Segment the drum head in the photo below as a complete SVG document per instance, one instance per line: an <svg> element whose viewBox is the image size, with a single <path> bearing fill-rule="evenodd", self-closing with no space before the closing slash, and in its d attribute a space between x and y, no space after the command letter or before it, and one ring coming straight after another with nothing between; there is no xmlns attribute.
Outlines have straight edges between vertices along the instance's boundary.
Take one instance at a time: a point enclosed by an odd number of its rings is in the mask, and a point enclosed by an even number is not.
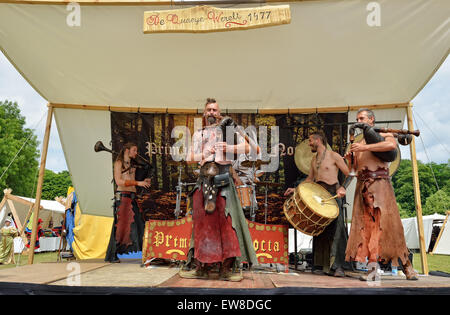
<svg viewBox="0 0 450 315"><path fill-rule="evenodd" d="M307 206L316 213L322 217L327 218L336 218L339 213L339 208L337 203L335 199L328 200L322 203L321 201L332 197L332 195L323 187L316 183L309 182L305 182L297 186L296 191L300 196L300 197L305 204Z"/></svg>
<svg viewBox="0 0 450 315"><path fill-rule="evenodd" d="M312 158L317 154L312 152L311 153L311 149L309 145L309 141L310 140L306 139L300 143L296 146L295 151L294 159L297 167L301 172L307 175L309 174ZM331 146L327 144L327 149L331 151Z"/></svg>
<svg viewBox="0 0 450 315"><path fill-rule="evenodd" d="M397 154L396 159L389 164L389 176L391 176L392 177L398 169L400 164L401 158L401 152L398 145L397 146ZM361 141L363 138L363 133L361 133L355 136L355 143ZM345 154L349 152L350 148L350 142L347 146L345 153Z"/></svg>

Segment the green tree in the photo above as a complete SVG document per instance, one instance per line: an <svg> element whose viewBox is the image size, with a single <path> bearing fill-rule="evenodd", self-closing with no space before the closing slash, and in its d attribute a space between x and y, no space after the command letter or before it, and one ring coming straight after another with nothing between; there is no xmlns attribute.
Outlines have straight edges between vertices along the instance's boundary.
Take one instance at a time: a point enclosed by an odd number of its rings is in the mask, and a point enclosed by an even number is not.
<svg viewBox="0 0 450 315"><path fill-rule="evenodd" d="M62 196L66 196L68 188L72 185L70 175L68 171L63 171L59 173L56 173L50 170L45 170L43 186L42 191L42 199L47 200L54 200L55 197Z"/></svg>
<svg viewBox="0 0 450 315"><path fill-rule="evenodd" d="M449 196L450 194L450 180L448 180L446 184L442 187L443 192L444 190Z"/></svg>
<svg viewBox="0 0 450 315"><path fill-rule="evenodd" d="M438 188L444 191L450 191L450 168L448 163L442 164L431 163L425 164L417 160L422 206L424 208L426 202L429 197L437 192ZM402 207L403 214L407 214L407 216L416 216L413 182L412 179L412 166L410 160L401 160L399 167L392 180L397 202Z"/></svg>
<svg viewBox="0 0 450 315"><path fill-rule="evenodd" d="M397 203L398 209L399 209L399 213L401 218L406 218L410 217L409 212L405 211L399 203Z"/></svg>
<svg viewBox="0 0 450 315"><path fill-rule="evenodd" d="M445 215L446 211L450 210L450 195L448 195L445 191L441 189L427 198L425 205L423 208L423 214L426 215L430 215L436 213L440 214Z"/></svg>
<svg viewBox="0 0 450 315"><path fill-rule="evenodd" d="M441 164L437 164L433 162L429 164L426 164L433 169L433 172L437 182L439 189L441 189L447 185L450 185L450 165L449 163Z"/></svg>
<svg viewBox="0 0 450 315"><path fill-rule="evenodd" d="M0 177L0 197L3 197L3 190L6 188L11 188L13 194L32 198L35 190L35 178L37 174L38 165L38 161L40 154L38 148L39 143L37 137L31 129L25 127L25 118L21 115L17 102L6 101L0 102Z"/></svg>

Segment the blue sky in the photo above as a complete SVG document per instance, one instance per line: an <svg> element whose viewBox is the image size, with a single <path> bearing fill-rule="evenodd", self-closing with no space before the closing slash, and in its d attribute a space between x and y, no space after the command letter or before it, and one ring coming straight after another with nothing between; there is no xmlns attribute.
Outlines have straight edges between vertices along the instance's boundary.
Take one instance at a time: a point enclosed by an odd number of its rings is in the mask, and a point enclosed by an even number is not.
<svg viewBox="0 0 450 315"><path fill-rule="evenodd" d="M415 129L421 129L421 138L416 139L417 158L423 162L447 163L450 156L450 74L450 57L445 61L433 77L418 95L412 100L415 119ZM16 101L20 107L22 115L26 117L26 127L34 129L41 144L43 138L47 109L47 102L26 82L0 51L0 100ZM46 168L58 172L67 170L67 166L54 119L53 118ZM409 159L410 155L409 147L401 147L402 158Z"/></svg>

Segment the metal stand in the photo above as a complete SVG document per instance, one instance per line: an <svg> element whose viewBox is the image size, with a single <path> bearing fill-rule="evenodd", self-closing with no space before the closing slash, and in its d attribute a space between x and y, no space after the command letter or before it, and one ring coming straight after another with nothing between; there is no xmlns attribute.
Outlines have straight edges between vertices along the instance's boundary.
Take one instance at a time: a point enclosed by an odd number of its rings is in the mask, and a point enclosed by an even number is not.
<svg viewBox="0 0 450 315"><path fill-rule="evenodd" d="M176 199L175 216L177 220L181 210L181 197L182 187L181 176L182 166L181 163L178 167L178 173L179 171L178 178L178 183L176 187L177 197L176 195Z"/></svg>
<svg viewBox="0 0 450 315"><path fill-rule="evenodd" d="M265 215L264 224L267 224L267 211L268 213L267 192L268 188L267 184L263 187L265 187L265 200L264 204L265 210Z"/></svg>
<svg viewBox="0 0 450 315"><path fill-rule="evenodd" d="M298 268L298 258L297 254L298 256L297 245L297 231L294 227L293 231L294 230L294 261L295 270L299 269Z"/></svg>
<svg viewBox="0 0 450 315"><path fill-rule="evenodd" d="M256 216L256 202L257 204L256 195L256 185L253 183L251 184L252 188L252 193L251 206L250 213L251 219L254 223L255 222Z"/></svg>
<svg viewBox="0 0 450 315"><path fill-rule="evenodd" d="M256 216L256 207L255 203L257 202L256 197L256 185L255 185L253 180L251 181L252 193L251 203L250 216L252 221L255 222ZM255 165L253 162L252 169L252 176L255 177L256 177L256 170Z"/></svg>

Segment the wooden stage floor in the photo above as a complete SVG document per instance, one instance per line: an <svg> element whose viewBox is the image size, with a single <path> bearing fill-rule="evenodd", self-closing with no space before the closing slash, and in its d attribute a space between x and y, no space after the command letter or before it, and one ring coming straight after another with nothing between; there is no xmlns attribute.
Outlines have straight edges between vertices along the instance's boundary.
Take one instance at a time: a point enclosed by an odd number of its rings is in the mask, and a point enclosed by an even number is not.
<svg viewBox="0 0 450 315"><path fill-rule="evenodd" d="M8 294L8 288L19 287L25 284L34 285L37 291L40 285L44 285L47 290L57 288L61 294L66 288L75 293L79 289L84 288L85 292L89 293L88 287L94 293L96 289L105 288L102 292L107 293L106 288L122 288L123 292L128 288L139 288L141 293L153 293L164 292L164 289L172 289L172 293L176 294L176 289L189 289L190 294L203 293L205 289L217 289L208 292L212 294L228 290L237 294L249 294L253 292L273 294L300 294L314 292L329 294L343 294L343 292L357 292L370 294L373 289L383 289L385 293L391 291L385 289L395 290L396 294L403 292L407 294L412 291L437 294L450 294L450 278L437 276L420 276L418 281L407 281L404 276L382 276L380 281L375 283L362 282L358 279L361 273L347 273L346 278L338 278L325 275L314 275L307 271L295 271L291 269L289 273L277 272L275 268L256 268L251 271L243 271L244 279L240 282L233 282L214 280L183 279L178 276L179 267L166 264L154 265L147 267L141 266L140 260L125 260L117 264L106 263L101 260L88 260L82 261L43 263L0 270L0 288L2 292Z"/></svg>

